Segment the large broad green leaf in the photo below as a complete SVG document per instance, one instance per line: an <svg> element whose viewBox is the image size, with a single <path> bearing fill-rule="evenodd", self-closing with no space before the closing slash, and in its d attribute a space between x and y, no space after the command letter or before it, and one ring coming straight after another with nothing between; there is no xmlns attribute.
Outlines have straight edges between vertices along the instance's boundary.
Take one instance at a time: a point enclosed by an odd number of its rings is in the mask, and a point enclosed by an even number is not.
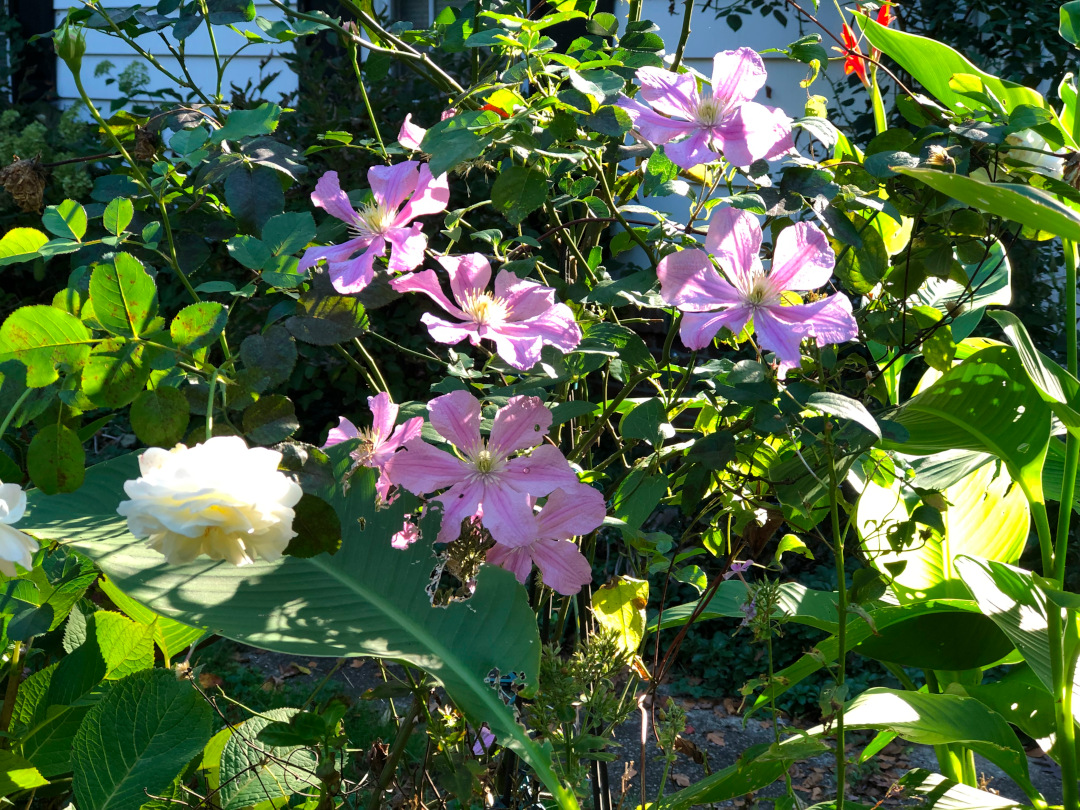
<svg viewBox="0 0 1080 810"><path fill-rule="evenodd" d="M138 337L146 331L157 314L157 291L155 282L136 258L126 253L120 252L115 254L111 264L99 264L92 273L89 285L89 292L94 314L103 328L116 335L127 337Z"/></svg>
<svg viewBox="0 0 1080 810"><path fill-rule="evenodd" d="M35 229L22 227L9 229L0 240L0 267L5 265L33 260L37 257L42 246L48 242L48 237L43 233Z"/></svg>
<svg viewBox="0 0 1080 810"><path fill-rule="evenodd" d="M911 742L927 745L962 744L981 754L999 767L1022 788L1027 796L1037 799L1040 795L1030 781L1026 754L1014 731L1004 719L977 700L950 694L930 694L876 687L868 690L849 702L844 714L845 727L851 729L869 729L889 732ZM810 730L810 734L823 733L826 727L820 726Z"/></svg>
<svg viewBox="0 0 1080 810"><path fill-rule="evenodd" d="M1065 239L1080 241L1080 214L1051 195L1039 189L1019 184L989 182L973 177L948 173L932 169L895 167L897 172L913 178L969 206Z"/></svg>
<svg viewBox="0 0 1080 810"><path fill-rule="evenodd" d="M531 764L564 808L577 804L551 770L549 750L532 741L485 679L493 669L523 674L526 690L535 689L540 649L536 623L524 591L510 573L486 565L480 573L474 597L444 608L432 608L426 591L435 562L429 543L419 542L403 552L390 547L390 536L402 527L406 510L416 506L415 500L404 494L388 509L375 510L375 476L366 469L353 476L347 494L339 484L319 493L336 508L345 534L338 554L257 563L242 567L201 559L187 565L167 566L161 555L130 535L115 510L123 496L123 481L139 477L136 457L127 456L90 468L85 485L75 493L47 497L36 491L29 494L30 506L19 527L39 538L66 542L94 559L120 590L159 613L265 649L305 656L374 656L404 660L424 669L440 682L460 709L475 722L487 721L500 742ZM344 452L334 454L338 482L351 462ZM421 524L425 537L435 537L437 516Z"/></svg>
<svg viewBox="0 0 1080 810"><path fill-rule="evenodd" d="M1058 439L1052 438L1049 444L1043 475L1043 482L1046 498L1060 503L1064 476L1065 456L1065 443ZM1080 513L1080 487L1076 487L1074 493L1073 511Z"/></svg>
<svg viewBox="0 0 1080 810"><path fill-rule="evenodd" d="M903 404L890 418L907 429L909 437L901 443L884 440L882 448L915 455L928 455L949 450L967 450L992 453L1005 463L1011 476L1022 488L1030 501L1042 502L1042 469L1051 432L1051 411L1029 380L1013 348L992 345L978 352L944 373L939 380Z"/></svg>
<svg viewBox="0 0 1080 810"><path fill-rule="evenodd" d="M1007 636L1051 695L1054 690L1050 661L1050 639L1048 633L1048 599L1030 571L1001 563L961 556L956 563L958 571L985 615L994 621ZM1080 684L1074 672L1073 691L1073 716L1080 721ZM1077 643L1076 637L1066 640L1066 658Z"/></svg>
<svg viewBox="0 0 1080 810"><path fill-rule="evenodd" d="M886 574L897 569L895 564L904 563L903 570L893 576L893 587L902 602L929 598L965 598L968 591L954 569L954 558L961 553L1012 563L1018 561L1027 541L1030 523L1028 502L1021 488L1015 485L1001 464L984 465L944 491L944 498L948 505L941 515L945 530L944 535L921 525L902 551L893 550L890 537L900 525L912 520L912 512L921 505L918 495L898 481L889 489L868 481L858 504L857 527L864 550L871 564Z"/></svg>
<svg viewBox="0 0 1080 810"><path fill-rule="evenodd" d="M52 688L53 678L58 669L58 664L53 664L32 675L20 685L14 710L13 727L16 737L15 750L48 778L54 778L70 772L72 743L83 718L89 710L89 705L69 707L51 706L49 698Z"/></svg>
<svg viewBox="0 0 1080 810"><path fill-rule="evenodd" d="M120 610L135 621L153 627L153 640L162 652L166 666L170 665L170 660L206 634L206 629L192 626L156 613L130 597L118 588L106 576L99 581L99 587Z"/></svg>
<svg viewBox="0 0 1080 810"><path fill-rule="evenodd" d="M1046 99L1036 91L1018 84L1001 80L980 70L957 51L933 39L885 27L865 15L859 15L859 22L867 39L872 45L897 62L936 98L954 111L972 109L975 105L970 97L959 93L950 86L950 79L957 74L977 76L986 88L1010 111L1018 105L1030 105L1049 109Z"/></svg>
<svg viewBox="0 0 1080 810"><path fill-rule="evenodd" d="M1080 382L1065 369L1037 349L1024 325L1013 313L1006 311L995 311L990 315L1001 326L1009 341L1014 347L1027 374L1055 415L1074 434L1080 435Z"/></svg>
<svg viewBox="0 0 1080 810"><path fill-rule="evenodd" d="M269 801L279 804L298 793L305 792L319 782L316 774L318 760L313 750L299 746L286 747L265 745L257 740L258 733L271 723L277 721L287 721L300 710L287 708L270 710L244 722L228 737L221 754L219 776L221 786L216 803L224 810L238 810Z"/></svg>
<svg viewBox="0 0 1080 810"><path fill-rule="evenodd" d="M992 305L1007 305L1011 303L1011 266L1006 252L1000 241L995 240L987 251L984 259L976 263L961 265L968 279L967 285L950 278L929 277L917 291L914 297L918 304L930 306L943 312L950 311L959 305L962 310L951 322L952 339L958 342L970 336L980 321L987 306Z"/></svg>
<svg viewBox="0 0 1080 810"><path fill-rule="evenodd" d="M211 738L213 711L189 681L179 680L171 670L152 669L133 674L117 682L106 696L86 715L75 737L72 754L73 778L72 789L80 810L136 810L146 803L148 794L161 794Z"/></svg>
<svg viewBox="0 0 1080 810"><path fill-rule="evenodd" d="M7 750L0 752L0 797L5 797L24 790L29 790L47 785L48 781L42 775L30 762Z"/></svg>
<svg viewBox="0 0 1080 810"><path fill-rule="evenodd" d="M17 359L27 366L26 386L39 389L58 379L57 365L68 371L79 369L88 359L93 341L89 330L79 319L68 313L48 305L30 305L16 310L0 325L0 364L12 359Z"/></svg>
<svg viewBox="0 0 1080 810"><path fill-rule="evenodd" d="M1004 797L950 780L943 776L920 768L908 772L898 782L905 790L905 794L922 799L924 803L919 806L929 810L1014 810L1026 810L1027 806Z"/></svg>
<svg viewBox="0 0 1080 810"><path fill-rule="evenodd" d="M873 658L926 669L957 670L989 665L1003 658L1012 649L1009 640L1001 634L991 635L992 624L984 621L976 602L965 599L939 599L905 605L888 605L866 611L873 626L862 617L850 616L846 634L846 648ZM814 652L803 655L795 662L777 673L773 682L756 699L752 710L757 710L836 659L839 653L838 638L834 635L816 643Z"/></svg>
<svg viewBox="0 0 1080 810"><path fill-rule="evenodd" d="M779 586L776 606L778 616L828 632L836 632L838 625L837 598L835 593L810 589L798 583L784 583ZM742 580L732 579L720 584L697 620L702 621L717 618L745 618L742 608L749 594L749 587ZM655 632L660 618L660 630L685 624L698 605L696 601L665 609L662 615L653 618L647 626L648 632Z"/></svg>

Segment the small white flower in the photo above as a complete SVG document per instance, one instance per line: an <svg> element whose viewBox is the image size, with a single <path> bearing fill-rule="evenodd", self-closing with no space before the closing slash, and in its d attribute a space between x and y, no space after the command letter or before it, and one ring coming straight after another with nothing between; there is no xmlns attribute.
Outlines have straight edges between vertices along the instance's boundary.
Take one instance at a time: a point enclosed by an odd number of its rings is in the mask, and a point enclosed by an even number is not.
<svg viewBox="0 0 1080 810"><path fill-rule="evenodd" d="M1030 166L1031 170L1037 173L1060 180L1063 178L1064 164L1064 159L1060 156L1044 153L1053 151L1043 136L1031 129L1026 129L1011 134L1006 137L1006 143L1013 147L1009 150L1010 156Z"/></svg>
<svg viewBox="0 0 1080 810"><path fill-rule="evenodd" d="M33 568L32 556L39 548L38 543L32 538L12 526L21 519L25 511L27 500L25 493L18 484L4 484L0 481L0 571L7 577L17 576L16 564L27 570Z"/></svg>
<svg viewBox="0 0 1080 810"><path fill-rule="evenodd" d="M129 500L121 502L116 511L127 518L128 530L137 537L148 539L151 547L164 554L170 564L188 563L201 554L239 566L253 563L258 556L269 561L278 560L296 533L292 530L294 507L303 495L301 487L277 469L282 455L265 448L249 448L240 437L215 437L190 449L181 444L170 450L150 448L139 457L141 477L124 483Z"/></svg>

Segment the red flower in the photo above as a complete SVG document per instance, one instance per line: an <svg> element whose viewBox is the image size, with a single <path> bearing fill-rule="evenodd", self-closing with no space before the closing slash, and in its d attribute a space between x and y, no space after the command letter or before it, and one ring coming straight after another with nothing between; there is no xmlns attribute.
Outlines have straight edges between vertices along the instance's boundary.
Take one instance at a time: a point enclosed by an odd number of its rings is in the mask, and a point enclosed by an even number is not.
<svg viewBox="0 0 1080 810"><path fill-rule="evenodd" d="M852 30L848 24L844 22L842 34L846 57L844 64L844 69L846 76L854 72L864 84L869 87L865 59Z"/></svg>

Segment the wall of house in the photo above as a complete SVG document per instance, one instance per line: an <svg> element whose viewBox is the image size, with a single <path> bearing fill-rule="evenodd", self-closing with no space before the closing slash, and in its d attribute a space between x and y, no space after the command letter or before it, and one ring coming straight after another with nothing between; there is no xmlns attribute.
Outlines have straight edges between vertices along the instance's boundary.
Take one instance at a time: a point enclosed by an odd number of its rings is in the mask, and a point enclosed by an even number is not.
<svg viewBox="0 0 1080 810"><path fill-rule="evenodd" d="M291 50L289 44L274 44L250 45L227 65L221 90L226 100L232 98L231 83L242 88L249 80L256 85L265 76L277 72L277 76L261 95L270 100L278 100L280 95L295 92L298 80L281 55ZM82 79L87 91L96 102L107 102L118 98L120 94L117 84L106 82L110 78L114 79L131 63L144 61L123 41L106 33L93 31L87 34L87 53L83 60ZM212 96L216 88L216 68L210 39L204 25L184 41L185 63L194 80L208 96ZM176 75L180 75L178 61L157 33L147 33L135 40L147 51L157 57L163 66ZM247 42L242 35L219 25L214 29L220 56L223 62ZM78 96L73 77L63 62L57 65L57 90L63 105L71 104ZM269 20L282 19L282 12L270 3L256 2L257 14ZM169 79L150 67L150 91L173 86ZM53 0L57 25L62 22L71 2L67 0ZM115 66L107 75L95 75L95 70L106 60ZM260 30L253 22L236 26L259 34ZM177 42L170 37L171 44L176 48Z"/></svg>

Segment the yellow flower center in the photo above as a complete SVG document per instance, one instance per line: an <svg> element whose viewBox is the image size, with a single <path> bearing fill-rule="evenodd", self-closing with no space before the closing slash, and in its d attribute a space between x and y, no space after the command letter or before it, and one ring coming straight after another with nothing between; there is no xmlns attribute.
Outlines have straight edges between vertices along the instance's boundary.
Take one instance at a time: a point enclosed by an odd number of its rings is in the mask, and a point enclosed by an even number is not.
<svg viewBox="0 0 1080 810"><path fill-rule="evenodd" d="M695 110L695 118L700 123L707 126L713 126L721 122L723 118L724 110L723 105L714 98L710 96L703 96L698 103Z"/></svg>
<svg viewBox="0 0 1080 810"><path fill-rule="evenodd" d="M477 455L475 461L476 470L482 474L486 474L491 472L495 465L495 459L493 454L488 449L482 449Z"/></svg>
<svg viewBox="0 0 1080 810"><path fill-rule="evenodd" d="M462 309L476 324L483 326L488 326L503 323L507 319L508 311L506 303L500 298L485 292L471 291L465 294L465 299L462 303Z"/></svg>
<svg viewBox="0 0 1080 810"><path fill-rule="evenodd" d="M363 206L357 212L357 221L349 226L355 236L370 238L384 234L392 224L397 212L390 210L381 203L374 202Z"/></svg>

